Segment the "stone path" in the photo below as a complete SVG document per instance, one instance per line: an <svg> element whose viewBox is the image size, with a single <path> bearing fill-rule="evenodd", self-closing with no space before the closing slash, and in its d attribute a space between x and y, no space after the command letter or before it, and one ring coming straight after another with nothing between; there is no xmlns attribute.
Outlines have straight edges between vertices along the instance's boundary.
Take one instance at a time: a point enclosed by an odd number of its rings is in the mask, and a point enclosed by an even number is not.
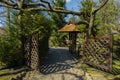
<svg viewBox="0 0 120 80"><path fill-rule="evenodd" d="M70 52L66 49L56 48L52 48L49 50L49 54L48 57L45 58L42 62L40 68L40 73L32 72L32 71L27 73L24 79L22 80L118 80L114 79L114 75L111 75L107 73L97 70L93 68L89 70L86 69L90 68L89 66L85 66L79 62L78 61L74 56L73 58L73 55L69 53ZM120 78L119 79L117 79L119 80Z"/></svg>
<svg viewBox="0 0 120 80"><path fill-rule="evenodd" d="M71 55L67 49L62 49L56 48L58 49L53 48L49 50L49 54L47 58L41 62L44 62L42 63L41 63L40 70L40 74L33 74L35 73L30 74L30 73L25 76L27 77L23 80L93 80L91 79L89 78L91 77L85 77L85 75L89 75L90 74L85 74L83 69L80 69L80 64L77 64L78 60L75 59L77 58L74 58L72 54ZM87 79L88 78L90 79Z"/></svg>
<svg viewBox="0 0 120 80"><path fill-rule="evenodd" d="M50 49L48 58L47 58L41 62L43 62L41 65L40 71L41 69L40 73L41 71L41 73L46 75L47 74L53 73L68 69L73 68L73 64L77 63L78 61L72 56L73 55L69 53L68 50L62 49L52 49L54 48Z"/></svg>

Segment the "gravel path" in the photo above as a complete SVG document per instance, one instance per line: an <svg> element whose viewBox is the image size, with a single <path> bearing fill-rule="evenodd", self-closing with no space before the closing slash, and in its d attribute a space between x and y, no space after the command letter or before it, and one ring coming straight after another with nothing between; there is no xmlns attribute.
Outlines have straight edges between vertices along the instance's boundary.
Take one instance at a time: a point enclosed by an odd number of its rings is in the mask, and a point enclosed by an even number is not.
<svg viewBox="0 0 120 80"><path fill-rule="evenodd" d="M47 58L42 61L43 62L40 67L40 74L33 73L31 74L32 73L27 74L25 79L23 80L83 80L86 78L83 76L87 75L86 73L85 75L83 70L79 68L80 66L80 64L77 64L78 60L71 54L69 52L67 49L63 49L57 48L58 49L54 48L52 48L49 50L49 54ZM88 80L91 80L90 77ZM87 77L86 79L87 80Z"/></svg>
<svg viewBox="0 0 120 80"><path fill-rule="evenodd" d="M49 54L48 57L43 60L40 67L40 73L32 72L32 71L27 73L24 79L25 80L119 80L120 78L118 79L114 79L114 75L111 75L107 73L97 70L93 68L92 69L86 65L87 66L85 66L79 62L78 61L74 56L73 58L73 55L69 53L70 52L66 49L56 48L52 48L49 50ZM86 70L89 68L90 68L90 70Z"/></svg>

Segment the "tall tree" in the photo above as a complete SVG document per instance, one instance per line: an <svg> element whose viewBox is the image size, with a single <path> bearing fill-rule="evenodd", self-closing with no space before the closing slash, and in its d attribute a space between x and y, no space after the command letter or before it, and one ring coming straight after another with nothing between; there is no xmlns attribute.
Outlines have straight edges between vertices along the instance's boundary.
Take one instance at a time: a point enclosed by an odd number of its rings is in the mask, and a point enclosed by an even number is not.
<svg viewBox="0 0 120 80"><path fill-rule="evenodd" d="M84 15L82 16L80 16L80 20L84 20L85 21L90 22L91 11L92 9L93 1L89 0L85 0L81 1L82 8L81 6L80 11L84 12ZM86 40L89 35L88 32L89 25L81 25L82 29L83 27L83 32L86 32Z"/></svg>
<svg viewBox="0 0 120 80"><path fill-rule="evenodd" d="M98 4L100 2L95 2L92 0L84 0L80 3L82 3L82 8L80 10L85 13L84 14L81 18L80 16L80 18L88 22L88 26L87 24L85 28L86 30L86 36L88 40L92 35L95 36L98 29L97 30L97 26L99 22L96 17L96 15L100 9L104 6L105 6L105 4L109 1L107 0L105 2L104 1L102 5L101 3L99 7Z"/></svg>

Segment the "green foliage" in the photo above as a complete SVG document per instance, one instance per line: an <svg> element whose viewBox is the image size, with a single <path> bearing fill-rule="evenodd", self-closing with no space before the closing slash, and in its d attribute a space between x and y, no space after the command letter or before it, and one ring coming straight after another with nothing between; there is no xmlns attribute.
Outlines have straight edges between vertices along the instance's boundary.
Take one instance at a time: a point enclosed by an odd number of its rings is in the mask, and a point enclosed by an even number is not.
<svg viewBox="0 0 120 80"><path fill-rule="evenodd" d="M92 8L93 2L90 0L85 0L81 1L82 8L80 8L80 11L85 13L85 15L80 17L81 20L85 20L89 22Z"/></svg>
<svg viewBox="0 0 120 80"><path fill-rule="evenodd" d="M113 50L114 54L113 52L113 57L120 60L119 58L120 56L120 36L118 35L114 35L114 36L113 40L114 38L113 43L114 41L113 46Z"/></svg>
<svg viewBox="0 0 120 80"><path fill-rule="evenodd" d="M20 43L21 45L19 38L18 32L18 28L17 25L18 27L17 17L18 13L13 11L12 12L11 16L12 18L11 19L10 26L4 27L5 29L4 35L0 37L2 38L1 39L0 43L2 46L1 50L0 51L0 52L2 56L1 55L1 60L0 61L6 65L7 66L16 66L20 65L20 64L22 61L23 57L21 56L20 49Z"/></svg>
<svg viewBox="0 0 120 80"><path fill-rule="evenodd" d="M97 15L97 17L100 21L99 28L98 27L99 30L98 35L102 35L110 33L115 29L113 29L115 24L116 24L117 20L118 10L118 8L117 8L114 0L110 0L99 12Z"/></svg>
<svg viewBox="0 0 120 80"><path fill-rule="evenodd" d="M68 39L67 35L69 34L67 33L61 33L57 32L59 33L56 32L54 33L53 34L50 40L51 42L50 41L51 46L58 47L58 46L61 47L65 47L67 45L66 40Z"/></svg>
<svg viewBox="0 0 120 80"><path fill-rule="evenodd" d="M59 33L58 30L63 27L66 23L65 18L67 15L66 14L54 13L49 13L50 16L54 24L54 27L52 31L52 35L50 39L51 46L65 46L66 45L66 41L67 35L66 33ZM52 0L52 6L56 7L56 8L60 7L64 7L65 9L66 0Z"/></svg>
<svg viewBox="0 0 120 80"><path fill-rule="evenodd" d="M83 0L82 2L81 0L82 8L80 8L80 11L85 13L84 16L80 16L80 20L84 20L85 21L90 22L90 20L92 8L93 7L96 5L97 5L97 3L92 1L93 0ZM94 24L92 28L92 35L94 38L97 34L98 30L98 26L100 22L101 21L97 18L95 18ZM81 26L85 26L85 29L86 35L87 37L88 27L89 26L84 25ZM83 31L83 33L84 33L84 32Z"/></svg>
<svg viewBox="0 0 120 80"><path fill-rule="evenodd" d="M37 12L29 11L25 11L22 17L22 23L23 29L22 34L26 35L24 36L29 36L37 32L39 32L40 37L41 39L45 36L50 36L51 32L51 28L52 22L41 13Z"/></svg>
<svg viewBox="0 0 120 80"><path fill-rule="evenodd" d="M117 20L118 12L118 8L117 8L114 0L109 0L109 1L104 7L100 9L101 10L97 12L96 16L92 30L93 37L95 35L96 36L100 36L110 33L114 30L113 28L115 25L118 19ZM81 20L84 20L89 22L91 13L92 7L99 5L101 2L102 1L96 2L94 2L90 0L83 0L82 2L81 0L82 8L80 8L80 12L81 11L85 13L85 15L80 17Z"/></svg>
<svg viewBox="0 0 120 80"><path fill-rule="evenodd" d="M46 17L46 16L39 12L33 11L25 11L22 17L22 25L24 28L22 32L23 36L24 34L26 38L27 38L33 34L35 33L39 33L39 46L40 44L39 48L40 52L39 50L41 56L45 56L48 52L49 46L49 38L51 34L52 25L52 21Z"/></svg>
<svg viewBox="0 0 120 80"><path fill-rule="evenodd" d="M18 12L14 12L13 10L11 21L11 26L7 27L6 26L6 31L4 36L0 36L0 45L2 45L0 49L0 62L1 62L7 66L15 66L20 65L20 64L22 61L24 57L21 55L26 53L20 53L21 48L20 48L21 46L20 35L23 35L24 37L24 39L27 40L29 37L30 36L35 33L39 33L39 41L40 47L39 45L40 50L40 54L43 55L47 53L49 45L48 43L49 39L49 37L51 34L51 28L52 22L42 14L38 12L34 12L26 11L23 12L21 25L22 25L21 33L19 33L20 28L17 26L19 26L17 18L18 14ZM25 44L26 41L24 42L24 46Z"/></svg>
<svg viewBox="0 0 120 80"><path fill-rule="evenodd" d="M120 60L113 60L113 68L120 70Z"/></svg>
<svg viewBox="0 0 120 80"><path fill-rule="evenodd" d="M1 44L0 53L0 61L6 65L4 66L16 66L20 64L22 57L20 55L19 47L20 43L18 39L18 37L17 39L15 35L17 34L15 34L16 30L15 28L11 27L10 26L9 31L7 28L8 32L7 33L6 31L4 36L0 36L0 46Z"/></svg>

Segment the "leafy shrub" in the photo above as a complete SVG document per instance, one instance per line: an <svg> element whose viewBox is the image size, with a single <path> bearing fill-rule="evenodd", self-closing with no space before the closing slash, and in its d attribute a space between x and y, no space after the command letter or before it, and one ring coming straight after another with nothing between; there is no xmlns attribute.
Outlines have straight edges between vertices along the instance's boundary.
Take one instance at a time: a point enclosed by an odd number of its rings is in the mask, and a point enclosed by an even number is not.
<svg viewBox="0 0 120 80"><path fill-rule="evenodd" d="M20 64L21 60L20 50L19 47L20 43L18 39L19 38L15 38L17 37L13 34L15 33L13 29L12 31L14 32L7 33L6 31L5 35L0 36L0 46L1 44L0 53L0 61L6 65L7 66L16 66Z"/></svg>

